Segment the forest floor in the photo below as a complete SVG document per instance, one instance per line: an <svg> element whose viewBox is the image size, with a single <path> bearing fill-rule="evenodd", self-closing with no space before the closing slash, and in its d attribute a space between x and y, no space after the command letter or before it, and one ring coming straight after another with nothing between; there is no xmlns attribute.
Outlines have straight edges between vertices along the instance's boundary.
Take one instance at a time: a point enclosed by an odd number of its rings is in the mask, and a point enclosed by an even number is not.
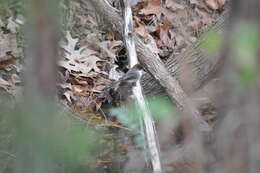
<svg viewBox="0 0 260 173"><path fill-rule="evenodd" d="M103 90L127 72L128 67L124 44L122 40L118 40L118 36L109 27L104 20L99 18L92 7L84 5L79 1L69 1L61 5L63 12L62 38L60 41L60 49L59 72L58 95L61 103L75 113L78 118L82 121L97 128L110 129L103 137L103 142L106 146L97 158L95 168L99 168L101 172L107 169L115 169L115 161L125 162L126 158L126 152L130 149L135 147L127 143L124 137L126 133L131 137L131 133L121 122L110 117L103 108L107 98L99 97ZM168 0L162 5L160 0L150 0L147 2L140 1L132 7L134 14L135 31L143 40L148 40L150 48L154 53L158 53L161 59L165 61L170 54L178 55L183 53L187 49L197 40L207 27L214 23L222 12L225 0ZM21 76L24 70L24 44L23 40L24 36L21 31L26 22L24 18L17 10L11 8L5 10L4 14L0 16L0 89L4 91L14 98L19 97L22 93L22 89L24 83ZM112 6L119 9L119 6L116 0L110 0Z"/></svg>

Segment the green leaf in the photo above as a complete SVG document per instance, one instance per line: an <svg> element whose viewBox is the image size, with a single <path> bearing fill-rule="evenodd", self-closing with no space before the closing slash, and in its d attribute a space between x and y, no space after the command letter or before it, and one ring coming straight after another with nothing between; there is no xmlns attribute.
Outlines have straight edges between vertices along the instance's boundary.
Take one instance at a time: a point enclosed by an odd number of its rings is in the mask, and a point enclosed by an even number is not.
<svg viewBox="0 0 260 173"><path fill-rule="evenodd" d="M239 73L239 80L243 85L248 83L256 79L257 75L257 68L256 70L258 48L260 43L260 33L257 26L253 24L247 23L243 23L238 26L234 34L233 39L234 46L232 51L233 51L234 56L236 64L237 63L239 70L238 75Z"/></svg>

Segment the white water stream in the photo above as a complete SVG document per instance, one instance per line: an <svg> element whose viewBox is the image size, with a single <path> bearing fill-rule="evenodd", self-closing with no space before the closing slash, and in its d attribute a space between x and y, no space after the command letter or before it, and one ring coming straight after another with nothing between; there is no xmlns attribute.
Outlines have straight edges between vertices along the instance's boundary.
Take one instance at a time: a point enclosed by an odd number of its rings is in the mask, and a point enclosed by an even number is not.
<svg viewBox="0 0 260 173"><path fill-rule="evenodd" d="M133 94L137 103L143 114L141 118L141 125L144 132L143 133L145 137L147 143L146 146L148 148L151 162L152 163L153 171L155 173L160 173L162 172L161 167L161 165L159 153L159 144L155 127L151 114L146 104L144 97L142 93L142 88L139 80L136 85L133 89ZM129 58L130 67L132 67L139 62L138 61L138 60L136 52L135 43L131 34L133 31L132 11L130 5L126 3L125 6L124 17L125 27L124 25L124 30L126 46Z"/></svg>

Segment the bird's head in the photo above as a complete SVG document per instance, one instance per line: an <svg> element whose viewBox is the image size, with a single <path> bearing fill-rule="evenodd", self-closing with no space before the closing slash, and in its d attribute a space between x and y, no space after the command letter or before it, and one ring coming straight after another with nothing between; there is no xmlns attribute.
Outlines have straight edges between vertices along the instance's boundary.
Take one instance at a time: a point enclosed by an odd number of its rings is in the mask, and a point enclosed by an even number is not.
<svg viewBox="0 0 260 173"><path fill-rule="evenodd" d="M133 66L132 69L137 70L144 70L142 66L139 64L137 64Z"/></svg>
<svg viewBox="0 0 260 173"><path fill-rule="evenodd" d="M130 70L132 72L137 72L140 76L141 77L142 76L144 72L144 68L139 64L137 64L133 66Z"/></svg>

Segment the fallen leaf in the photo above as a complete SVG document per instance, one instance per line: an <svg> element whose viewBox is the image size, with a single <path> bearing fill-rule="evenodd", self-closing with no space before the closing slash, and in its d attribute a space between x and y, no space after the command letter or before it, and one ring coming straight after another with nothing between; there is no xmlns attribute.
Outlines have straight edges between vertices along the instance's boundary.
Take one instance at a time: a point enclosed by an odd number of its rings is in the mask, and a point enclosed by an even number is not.
<svg viewBox="0 0 260 173"><path fill-rule="evenodd" d="M57 85L64 89L68 89L72 90L72 85L69 83L65 83L63 84L59 84Z"/></svg>
<svg viewBox="0 0 260 173"><path fill-rule="evenodd" d="M190 4L193 6L200 6L200 2L199 4L198 0L190 0Z"/></svg>
<svg viewBox="0 0 260 173"><path fill-rule="evenodd" d="M159 46L162 46L173 47L174 45L173 41L169 38L169 34L168 34L170 26L170 22L168 21L164 21L166 22L162 25L164 26L159 27L158 31L159 33L160 40L158 40Z"/></svg>
<svg viewBox="0 0 260 173"><path fill-rule="evenodd" d="M11 77L12 82L13 84L17 84L21 83L21 81L20 77L16 74L12 74Z"/></svg>
<svg viewBox="0 0 260 173"><path fill-rule="evenodd" d="M196 21L198 22L198 27L198 29L197 27L198 31L202 29L202 27L206 25L207 26L212 23L213 19L207 15L208 14L198 9L195 9L196 13L200 16L201 19Z"/></svg>
<svg viewBox="0 0 260 173"><path fill-rule="evenodd" d="M65 50L65 57L64 55L65 60L60 60L58 64L66 69L70 72L72 72L72 71L80 73L81 76L85 76L87 77L89 72L93 69L95 71L99 71L99 69L96 64L97 61L101 61L101 59L100 59L96 56L97 52L87 48L88 47L82 47L77 50L75 49L77 44L78 40L77 38L73 39L68 31L66 37L67 41L67 43L68 44L60 46Z"/></svg>
<svg viewBox="0 0 260 173"><path fill-rule="evenodd" d="M24 25L25 21L25 17L23 15L19 14L18 14L16 18L15 22L20 25Z"/></svg>
<svg viewBox="0 0 260 173"><path fill-rule="evenodd" d="M116 80L118 80L125 74L116 70L118 67L117 65L114 65L114 68L113 66L109 72L109 79Z"/></svg>
<svg viewBox="0 0 260 173"><path fill-rule="evenodd" d="M123 45L123 42L120 40L115 40L111 41L109 44L108 42L108 47L111 51L116 52L116 47L119 47Z"/></svg>
<svg viewBox="0 0 260 173"><path fill-rule="evenodd" d="M96 44L102 49L100 50L103 52L101 52L104 57L108 57L113 59L114 61L116 58L115 51L116 53L115 47L122 45L122 41L103 41Z"/></svg>
<svg viewBox="0 0 260 173"><path fill-rule="evenodd" d="M102 159L104 160L99 159L98 162L103 164L106 163L110 163L111 161L111 159L106 160ZM104 168L106 168L106 166L104 164Z"/></svg>
<svg viewBox="0 0 260 173"><path fill-rule="evenodd" d="M1 78L0 79L0 87L12 86L11 85L8 81L7 81Z"/></svg>
<svg viewBox="0 0 260 173"><path fill-rule="evenodd" d="M93 92L100 93L108 86L105 85L97 85L99 86L94 86L96 87L92 89Z"/></svg>
<svg viewBox="0 0 260 173"><path fill-rule="evenodd" d="M76 93L81 93L83 90L81 86L79 85L74 85L73 87L73 91Z"/></svg>
<svg viewBox="0 0 260 173"><path fill-rule="evenodd" d="M14 85L11 83L0 77L0 88L2 88L9 93L13 95L15 90Z"/></svg>
<svg viewBox="0 0 260 173"><path fill-rule="evenodd" d="M218 9L218 6L217 1L213 0L204 0L205 4L210 8L214 10Z"/></svg>
<svg viewBox="0 0 260 173"><path fill-rule="evenodd" d="M223 8L224 4L225 5L226 0L204 0L204 3L210 8L214 10L220 9Z"/></svg>
<svg viewBox="0 0 260 173"><path fill-rule="evenodd" d="M183 6L177 3L172 0L166 0L165 4L167 8L171 9L173 11L182 10L185 8Z"/></svg>
<svg viewBox="0 0 260 173"><path fill-rule="evenodd" d="M224 4L225 6L226 0L218 0L219 7L222 8L223 8Z"/></svg>
<svg viewBox="0 0 260 173"><path fill-rule="evenodd" d="M7 27L7 29L11 31L11 33L16 33L19 27L20 27L19 24L16 23L13 19L13 17L9 17L7 21L8 22Z"/></svg>
<svg viewBox="0 0 260 173"><path fill-rule="evenodd" d="M164 8L162 8L162 14L164 14L164 17L169 21L173 23L175 23L177 18L179 17L175 14L177 13L173 13L170 9Z"/></svg>
<svg viewBox="0 0 260 173"><path fill-rule="evenodd" d="M70 91L65 91L67 92L63 92L65 93L63 94L70 103L72 103L71 96L73 93Z"/></svg>
<svg viewBox="0 0 260 173"><path fill-rule="evenodd" d="M133 30L139 35L139 36L144 37L149 34L147 30L146 30L144 25L140 24L142 25L140 25Z"/></svg>
<svg viewBox="0 0 260 173"><path fill-rule="evenodd" d="M145 27L145 25L141 24L139 19L136 17L134 17L136 25L135 29L134 27L134 32L141 36L142 37L144 37L148 35L149 33Z"/></svg>
<svg viewBox="0 0 260 173"><path fill-rule="evenodd" d="M140 13L146 15L155 14L158 19L162 18L161 17L161 0L148 0L148 2L147 6L140 11Z"/></svg>

